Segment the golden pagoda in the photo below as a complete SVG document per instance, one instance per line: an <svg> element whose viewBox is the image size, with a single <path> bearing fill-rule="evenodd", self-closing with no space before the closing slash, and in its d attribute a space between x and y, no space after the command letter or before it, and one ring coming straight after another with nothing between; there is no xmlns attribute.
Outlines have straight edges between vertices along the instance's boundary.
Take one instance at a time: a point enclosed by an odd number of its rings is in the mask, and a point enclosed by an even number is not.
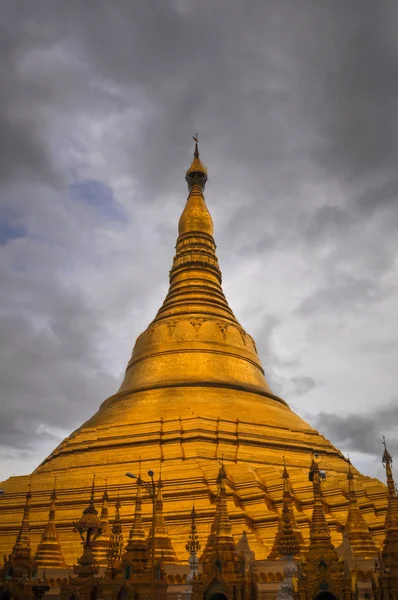
<svg viewBox="0 0 398 600"><path fill-rule="evenodd" d="M335 544L340 544L349 506L345 491L347 463L340 451L290 409L284 400L273 394L267 382L254 340L238 322L223 293L213 233L213 223L204 198L207 170L201 161L196 137L194 156L186 175L188 198L179 221L176 251L170 273L170 288L155 318L137 339L120 390L101 404L97 412L61 443L33 473L35 492L33 547L38 544L48 519L45 503L55 475L58 483L57 524L63 554L68 564L73 564L80 554L80 543L69 529L81 513L88 492L87 481L96 473L102 479L108 479L109 488L120 489L124 522L132 523L134 512L130 487L124 473L141 458L146 468L162 467L161 512L170 546L173 561L187 561L185 546L191 520L191 500L195 496L199 542L204 546L214 517L219 461L223 455L228 478L231 535L238 539L245 530L257 560L266 559L272 548L280 520L277 507L282 505L284 490L280 476L285 456L296 507L300 507L297 523L306 543L309 536L311 514L314 500L307 472L308 458L313 450L321 453L328 473L327 505L330 534ZM19 527L22 503L28 487L28 477L12 477L0 484L6 492L0 500L0 553L10 554ZM356 484L366 502L365 522L379 545L384 539L385 487L376 480L358 474ZM152 519L152 504L145 499L142 505L143 527L148 534Z"/></svg>

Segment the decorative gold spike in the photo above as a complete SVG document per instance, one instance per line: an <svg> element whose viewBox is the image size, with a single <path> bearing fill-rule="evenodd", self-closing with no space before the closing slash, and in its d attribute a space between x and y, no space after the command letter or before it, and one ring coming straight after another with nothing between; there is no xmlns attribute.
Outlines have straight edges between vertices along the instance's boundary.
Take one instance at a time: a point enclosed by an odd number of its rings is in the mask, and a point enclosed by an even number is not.
<svg viewBox="0 0 398 600"><path fill-rule="evenodd" d="M124 544L122 528L122 524L120 514L120 509L121 505L119 495L119 493L117 499L115 506L115 518L112 527L108 552L107 556L108 560L108 570L113 571L118 568L122 559Z"/></svg>
<svg viewBox="0 0 398 600"><path fill-rule="evenodd" d="M331 537L322 502L321 482L319 464L316 460L313 454L310 470L310 478L312 474L314 504L310 529L310 547L309 549L318 547L320 548L333 549L334 547L331 541Z"/></svg>
<svg viewBox="0 0 398 600"><path fill-rule="evenodd" d="M200 561L202 564L203 576L205 581L212 577L215 572L222 572L224 580L229 582L233 581L237 583L242 580L239 578L244 575L244 557L242 564L237 552L232 532L232 529L228 511L226 488L225 481L227 477L226 470L222 462L217 479L218 491L216 511L208 538L202 555Z"/></svg>
<svg viewBox="0 0 398 600"><path fill-rule="evenodd" d="M84 509L82 515L79 520L75 523L74 530L79 533L83 542L83 554L78 560L78 564L73 566L73 571L79 578L84 579L88 577L93 577L98 571L98 566L93 556L93 546L97 537L102 533L102 526L96 509L94 504L95 500L95 476L94 474L89 503L86 509Z"/></svg>
<svg viewBox="0 0 398 600"><path fill-rule="evenodd" d="M303 552L305 548L303 537L297 525L293 509L293 504L289 482L289 475L287 469L285 457L284 458L284 468L282 473L283 485L283 503L281 516L278 529L271 552L268 558L271 560L286 556L296 556Z"/></svg>
<svg viewBox="0 0 398 600"><path fill-rule="evenodd" d="M140 460L139 471L139 475L136 481L137 488L136 493L134 518L132 527L130 530L125 552L122 557L122 563L129 565L128 572L143 573L149 561L149 552L143 524L142 511L142 481L140 473L141 471L141 462Z"/></svg>
<svg viewBox="0 0 398 600"><path fill-rule="evenodd" d="M37 566L43 569L63 568L67 568L67 566L62 553L55 521L57 495L56 494L56 480L55 478L53 490L50 497L50 504L48 521L41 538L41 540L36 550L35 559Z"/></svg>
<svg viewBox="0 0 398 600"><path fill-rule="evenodd" d="M5 557L3 566L0 570L0 581L10 577L9 573L11 573L11 581L16 582L23 580L31 581L33 575L37 568L36 563L31 554L30 537L30 507L32 495L31 488L31 483L32 477L30 479L26 496L21 525L12 551L8 558Z"/></svg>
<svg viewBox="0 0 398 600"><path fill-rule="evenodd" d="M186 550L190 553L196 553L200 550L201 546L199 541L195 519L196 519L196 513L194 503L191 512L191 531L186 546Z"/></svg>
<svg viewBox="0 0 398 600"><path fill-rule="evenodd" d="M15 557L24 555L25 556L30 555L30 505L32 496L31 489L31 479L30 481L28 491L26 495L25 504L24 508L22 521L20 529L18 533L15 545L12 554Z"/></svg>
<svg viewBox="0 0 398 600"><path fill-rule="evenodd" d="M349 506L346 523L344 531L347 536L350 547L355 558L362 559L377 559L379 553L378 549L361 512L358 505L355 488L354 473L353 473L350 460L348 458L348 471L347 475L348 485L348 494Z"/></svg>
<svg viewBox="0 0 398 600"><path fill-rule="evenodd" d="M155 526L154 533L155 555L155 561L161 560L163 555L163 561L167 564L177 564L180 562L176 554L170 537L167 530L163 512L163 492L162 492L164 485L160 474L157 486L157 491L155 505ZM147 539L149 551L151 551L152 537L152 524Z"/></svg>
<svg viewBox="0 0 398 600"><path fill-rule="evenodd" d="M109 502L107 478L105 479L105 485L102 500L102 504L100 516L101 530L101 534L96 539L93 545L93 559L101 566L106 566L108 563L108 554L111 534L109 522L108 500Z"/></svg>
<svg viewBox="0 0 398 600"><path fill-rule="evenodd" d="M82 515L73 528L80 534L84 545L91 548L96 538L101 533L102 529L100 521L98 517L98 512L95 507L94 503L95 497L95 474L93 479L89 504L83 511Z"/></svg>

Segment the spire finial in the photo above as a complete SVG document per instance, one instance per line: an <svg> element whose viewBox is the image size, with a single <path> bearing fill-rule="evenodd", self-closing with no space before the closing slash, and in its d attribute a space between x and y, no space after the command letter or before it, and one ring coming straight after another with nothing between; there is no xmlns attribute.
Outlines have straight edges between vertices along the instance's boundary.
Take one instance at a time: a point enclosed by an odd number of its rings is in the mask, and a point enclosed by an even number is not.
<svg viewBox="0 0 398 600"><path fill-rule="evenodd" d="M288 471L287 470L286 459L285 455L283 455L284 465L283 473L282 474L282 478L286 480L289 479Z"/></svg>
<svg viewBox="0 0 398 600"><path fill-rule="evenodd" d="M393 461L392 462L392 458L387 448L386 439L384 435L382 441L384 448L384 450L382 460L383 466L385 466L389 463L391 465Z"/></svg>
<svg viewBox="0 0 398 600"><path fill-rule="evenodd" d="M195 158L199 158L198 141L198 134L196 133L192 138L194 139L195 143L195 147L194 156Z"/></svg>
<svg viewBox="0 0 398 600"><path fill-rule="evenodd" d="M349 455L347 455L348 468L347 477L348 480L351 481L354 479L354 475L352 471L352 464Z"/></svg>
<svg viewBox="0 0 398 600"><path fill-rule="evenodd" d="M196 519L196 513L194 505L194 498L193 500L193 505L191 513L191 532L189 536L188 541L186 545L186 549L190 554L195 553L199 551L201 547L198 537L195 519Z"/></svg>
<svg viewBox="0 0 398 600"><path fill-rule="evenodd" d="M57 477L54 477L53 491L52 492L51 496L51 500L54 501L57 499L56 494L56 485Z"/></svg>
<svg viewBox="0 0 398 600"><path fill-rule="evenodd" d="M391 497L396 496L395 485L392 472L392 464L393 460L392 457L388 451L385 436L383 436L383 440L384 450L382 458L382 464L386 471L386 475L388 491L388 496Z"/></svg>
<svg viewBox="0 0 398 600"><path fill-rule="evenodd" d="M189 191L191 192L194 186L198 186L199 193L204 189L207 179L207 169L202 163L199 156L198 141L198 135L197 133L192 137L195 142L194 157L192 162L189 168L186 173L186 180L188 184Z"/></svg>
<svg viewBox="0 0 398 600"><path fill-rule="evenodd" d="M108 480L109 479L105 478L105 483L103 497L103 502L107 502L109 499L107 489L108 484Z"/></svg>

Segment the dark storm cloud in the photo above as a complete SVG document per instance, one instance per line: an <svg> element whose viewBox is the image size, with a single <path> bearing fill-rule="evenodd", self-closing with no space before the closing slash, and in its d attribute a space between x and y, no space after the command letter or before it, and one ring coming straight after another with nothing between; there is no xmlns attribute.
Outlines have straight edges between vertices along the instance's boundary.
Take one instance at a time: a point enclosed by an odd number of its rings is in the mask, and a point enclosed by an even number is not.
<svg viewBox="0 0 398 600"><path fill-rule="evenodd" d="M396 2L294 0L197 2L188 0L142 2L94 0L38 0L33 3L17 0L2 4L2 63L0 69L0 177L4 183L0 200L7 221L0 229L2 247L2 349L0 373L3 388L2 405L7 443L20 449L39 428L70 427L93 413L106 394L115 391L135 337L153 316L165 290L175 237L175 225L185 197L184 175L191 132L200 131L202 157L209 166L207 197L215 222L219 256L232 308L237 304L242 324L253 327L259 351L274 389L293 398L328 389L313 363L310 373L299 357L282 355L281 346L294 347L296 329L306 341L304 350L321 341L336 312L345 324L362 315L364 324L370 311L393 296L392 284L387 281L397 255L397 79ZM286 317L295 320L291 337L279 338ZM319 328L319 339L306 338L305 327ZM271 288L277 281L280 300L274 301ZM302 282L291 276L301 267Z"/></svg>
<svg viewBox="0 0 398 600"><path fill-rule="evenodd" d="M356 413L349 414L343 417L334 414L326 413L321 413L316 421L316 425L333 443L347 451L364 453L376 456L381 456L381 443L384 435L386 437L389 449L391 453L396 455L398 451L398 397L391 404L373 411L360 414Z"/></svg>
<svg viewBox="0 0 398 600"><path fill-rule="evenodd" d="M18 177L34 178L42 174L52 179L54 175L48 153L45 148L45 142L41 134L40 129L33 116L18 110L23 101L24 94L31 96L32 90L17 78L16 74L19 54L21 44L19 40L11 40L6 37L2 37L0 48L2 59L0 63L0 86L2 91L0 95L0 180L5 181Z"/></svg>

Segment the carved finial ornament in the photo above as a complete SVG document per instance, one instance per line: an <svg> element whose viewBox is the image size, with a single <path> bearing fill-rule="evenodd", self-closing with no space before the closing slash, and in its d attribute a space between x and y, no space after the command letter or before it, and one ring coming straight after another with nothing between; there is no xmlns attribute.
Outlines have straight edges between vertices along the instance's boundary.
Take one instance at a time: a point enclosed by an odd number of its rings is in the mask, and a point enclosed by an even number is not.
<svg viewBox="0 0 398 600"><path fill-rule="evenodd" d="M186 173L186 180L188 184L189 191L191 191L194 185L198 185L203 192L207 179L207 169L202 163L200 159L198 145L198 135L196 132L195 136L191 136L195 142L194 157L192 162L189 168Z"/></svg>

